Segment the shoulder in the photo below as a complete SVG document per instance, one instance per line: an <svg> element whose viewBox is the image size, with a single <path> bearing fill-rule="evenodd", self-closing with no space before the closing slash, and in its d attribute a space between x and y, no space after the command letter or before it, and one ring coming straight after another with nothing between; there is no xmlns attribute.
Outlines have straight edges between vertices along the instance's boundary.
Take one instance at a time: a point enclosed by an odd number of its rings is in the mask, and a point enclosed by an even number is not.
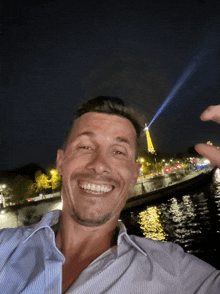
<svg viewBox="0 0 220 294"><path fill-rule="evenodd" d="M147 253L153 252L157 252L158 253L159 251L165 253L165 252L168 254L173 254L176 252L180 253L180 254L184 253L184 251L181 246L178 245L173 243L169 242L156 241L145 237L140 237L133 235L129 235L129 236L133 242L134 242L138 245Z"/></svg>
<svg viewBox="0 0 220 294"><path fill-rule="evenodd" d="M169 264L173 267L178 268L182 270L187 270L194 268L200 270L206 270L209 272L215 270L211 265L207 263L193 255L185 252L181 246L177 244L170 242L165 242L152 240L148 238L143 237L139 237L132 235L130 235L131 240L137 244L142 250L146 252L146 254L153 262L158 264L167 266Z"/></svg>
<svg viewBox="0 0 220 294"><path fill-rule="evenodd" d="M35 239L30 239L32 240L32 244L29 243L31 242L25 242L33 233L33 228L31 228L31 226L24 227L26 226L19 226L21 227L11 228L7 228L0 230L0 271L2 270L5 265L7 265L9 259L13 260L13 261L17 260L18 256L19 256L23 255L21 253L28 248L31 250L32 246L33 248L36 241L36 237Z"/></svg>
<svg viewBox="0 0 220 294"><path fill-rule="evenodd" d="M0 230L0 246L13 240L14 243L15 241L16 240L21 240L24 235L25 229L25 227L18 227L14 228L5 228Z"/></svg>
<svg viewBox="0 0 220 294"><path fill-rule="evenodd" d="M139 237L132 235L130 235L131 240L139 246L147 255L149 257L155 258L161 261L167 258L175 257L175 261L177 258L183 258L188 254L184 252L183 248L180 246L176 244L169 242L156 241L148 238L143 237Z"/></svg>
<svg viewBox="0 0 220 294"><path fill-rule="evenodd" d="M193 255L187 253L183 250L181 246L170 242L166 242L156 241L143 237L138 237L133 235L129 235L130 239L139 247L146 253L146 258L142 259L146 266L149 263L156 277L158 274L159 279L169 280L170 278L174 283L177 279L179 282L179 286L183 288L185 293L207 293L219 293L220 287L220 271L217 270L209 264L200 259Z"/></svg>
<svg viewBox="0 0 220 294"><path fill-rule="evenodd" d="M47 214L37 223L27 226L21 226L14 228L9 228L1 229L0 232L0 246L5 243L8 242L13 241L14 243L18 242L22 242L26 240L33 235L37 235L35 233L43 230L39 230L46 227L50 227L58 223L58 222L60 218L60 210L53 210Z"/></svg>
<svg viewBox="0 0 220 294"><path fill-rule="evenodd" d="M0 270L3 268L8 259L8 257L12 255L22 243L24 234L24 228L22 227L19 227L15 228L7 228L0 230Z"/></svg>

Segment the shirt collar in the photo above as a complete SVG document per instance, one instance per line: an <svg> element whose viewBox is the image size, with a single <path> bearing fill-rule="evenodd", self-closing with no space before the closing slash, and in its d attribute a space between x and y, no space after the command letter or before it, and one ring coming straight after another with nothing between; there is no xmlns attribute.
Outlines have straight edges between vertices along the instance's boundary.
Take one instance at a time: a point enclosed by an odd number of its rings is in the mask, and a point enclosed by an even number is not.
<svg viewBox="0 0 220 294"><path fill-rule="evenodd" d="M129 235L128 236L127 230L124 224L119 220L119 232L117 244L118 246L125 241L131 245L131 246L136 248L139 252L146 256L147 256L147 254L137 243L133 241Z"/></svg>
<svg viewBox="0 0 220 294"><path fill-rule="evenodd" d="M60 210L53 210L50 212L41 219L41 221L35 224L28 227L29 234L26 237L23 242L25 242L36 232L41 229L46 227L49 228L54 226L58 224L62 211ZM118 247L125 241L131 245L131 246L136 248L139 252L146 256L147 256L147 253L136 243L135 243L127 233L127 230L123 223L119 220L118 223L119 228L119 232L117 240L117 243Z"/></svg>
<svg viewBox="0 0 220 294"><path fill-rule="evenodd" d="M52 210L52 211L45 215L41 220L41 221L33 225L27 227L27 235L25 236L24 243L39 230L43 228L49 228L56 225L59 222L61 214L61 210Z"/></svg>

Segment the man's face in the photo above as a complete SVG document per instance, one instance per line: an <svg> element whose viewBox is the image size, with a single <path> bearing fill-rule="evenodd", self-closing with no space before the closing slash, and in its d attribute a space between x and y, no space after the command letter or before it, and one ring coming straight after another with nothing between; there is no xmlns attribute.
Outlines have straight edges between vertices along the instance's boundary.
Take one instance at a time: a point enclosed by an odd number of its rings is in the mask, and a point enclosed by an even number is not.
<svg viewBox="0 0 220 294"><path fill-rule="evenodd" d="M140 164L135 161L136 141L136 132L131 122L127 119L119 116L93 112L89 112L77 119L68 140L65 152L59 149L57 159L57 166L59 174L62 176L63 186L62 190L63 194L63 209L68 211L75 221L86 226L96 226L101 225L111 219L118 219L121 211L128 197L130 186L135 184L139 174Z"/></svg>

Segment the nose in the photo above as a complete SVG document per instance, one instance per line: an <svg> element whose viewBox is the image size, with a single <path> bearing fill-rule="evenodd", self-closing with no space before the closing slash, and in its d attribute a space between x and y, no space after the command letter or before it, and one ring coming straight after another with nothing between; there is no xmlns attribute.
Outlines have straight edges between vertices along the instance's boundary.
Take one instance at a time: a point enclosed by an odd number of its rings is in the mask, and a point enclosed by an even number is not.
<svg viewBox="0 0 220 294"><path fill-rule="evenodd" d="M108 159L106 155L101 153L101 151L100 151L93 155L93 157L87 165L87 169L92 170L97 174L108 173L109 173L111 172L111 168L108 162Z"/></svg>

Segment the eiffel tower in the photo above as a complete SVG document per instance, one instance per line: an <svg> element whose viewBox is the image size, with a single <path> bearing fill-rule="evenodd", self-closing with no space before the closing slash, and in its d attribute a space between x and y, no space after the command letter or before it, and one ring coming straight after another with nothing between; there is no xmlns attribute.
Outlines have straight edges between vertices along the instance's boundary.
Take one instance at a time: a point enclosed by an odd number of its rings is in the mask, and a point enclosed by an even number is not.
<svg viewBox="0 0 220 294"><path fill-rule="evenodd" d="M145 124L146 138L147 139L148 151L149 152L153 154L156 154L155 150L153 146L153 145L150 135L149 130L147 126L147 124Z"/></svg>

